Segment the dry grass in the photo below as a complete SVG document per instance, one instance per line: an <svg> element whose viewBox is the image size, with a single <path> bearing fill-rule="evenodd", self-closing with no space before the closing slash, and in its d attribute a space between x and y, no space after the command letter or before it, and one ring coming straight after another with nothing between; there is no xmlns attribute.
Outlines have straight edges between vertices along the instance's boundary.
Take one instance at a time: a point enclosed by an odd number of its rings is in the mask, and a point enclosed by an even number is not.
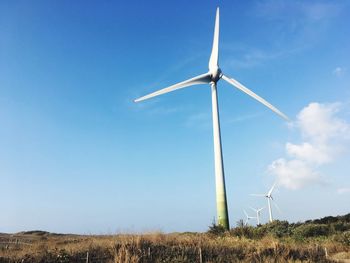
<svg viewBox="0 0 350 263"><path fill-rule="evenodd" d="M55 235L47 233L35 233L12 235L0 235L0 262L86 262L87 252L89 256L89 262L127 262L131 263L135 262L339 262L349 256L349 247L330 240L299 242L290 239L282 240L267 236L259 240L235 237L231 235L213 236L198 233L172 234L153 233L140 235L86 236L66 235ZM4 243L11 241L15 243ZM335 255L334 260L330 258ZM329 257L326 257L326 250Z"/></svg>

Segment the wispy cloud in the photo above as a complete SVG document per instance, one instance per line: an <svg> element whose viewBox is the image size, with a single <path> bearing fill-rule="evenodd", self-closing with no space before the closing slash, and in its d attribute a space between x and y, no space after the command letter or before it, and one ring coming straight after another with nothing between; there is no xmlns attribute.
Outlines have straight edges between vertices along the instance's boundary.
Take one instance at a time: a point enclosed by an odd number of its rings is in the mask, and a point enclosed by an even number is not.
<svg viewBox="0 0 350 263"><path fill-rule="evenodd" d="M294 1L282 0L267 0L258 2L254 11L260 16L272 20L288 20L288 21L292 20L300 23L303 21L316 22L322 20L326 20L331 18L337 15L341 10L341 3L337 2L311 1L304 1L298 0Z"/></svg>
<svg viewBox="0 0 350 263"><path fill-rule="evenodd" d="M186 67L194 61L201 57L198 55L191 55L180 60L173 65L165 69L164 71L157 75L157 77L150 82L142 82L136 87L129 87L129 92L125 101L126 104L130 106L130 101L131 102L135 99L150 93L164 88L171 85L176 83L170 83L167 79L172 75ZM157 104L161 99L161 97L152 98L152 99L147 102L149 109L153 105ZM176 81L179 82L191 77L192 76L184 76ZM137 106L132 107L136 109L144 106L138 106L145 103L136 103Z"/></svg>
<svg viewBox="0 0 350 263"><path fill-rule="evenodd" d="M334 162L340 154L344 153L345 145L349 143L350 133L350 124L337 116L342 107L342 103L321 104L323 103L311 103L300 111L295 122L290 127L296 128L304 141L298 144L287 142L285 146L285 150L286 156L278 159L274 161L269 165L268 170L272 175L276 176L279 183L283 186L290 189L298 189L313 183L324 184L326 181L319 171L321 166L327 163Z"/></svg>
<svg viewBox="0 0 350 263"><path fill-rule="evenodd" d="M199 112L188 116L185 122L185 126L188 127L193 128L193 127L201 129L212 129L212 113L208 111L209 112ZM253 113L251 114L243 115L231 118L223 118L221 121L221 125L228 125L253 119L257 118L263 114L261 113Z"/></svg>
<svg viewBox="0 0 350 263"><path fill-rule="evenodd" d="M346 188L341 188L337 189L337 193L340 194L350 194L350 187L344 187Z"/></svg>
<svg viewBox="0 0 350 263"><path fill-rule="evenodd" d="M242 69L251 68L262 64L268 61L276 59L284 55L284 52L276 51L278 52L270 52L255 48L246 48L235 54L235 57L228 57L224 61L224 68L231 67L235 69Z"/></svg>
<svg viewBox="0 0 350 263"><path fill-rule="evenodd" d="M340 67L336 67L332 72L332 74L336 76L336 77L340 77L344 76L346 72L346 68Z"/></svg>
<svg viewBox="0 0 350 263"><path fill-rule="evenodd" d="M294 1L280 0L267 0L258 2L254 11L257 16L263 19L278 22L276 28L276 41L287 48L299 46L313 46L313 44L318 42L319 38L325 35L334 18L338 16L341 12L343 4L340 2L302 1L298 0Z"/></svg>
<svg viewBox="0 0 350 263"><path fill-rule="evenodd" d="M225 120L225 124L231 124L245 121L257 118L263 115L261 114L263 113L258 112L258 113L249 114L245 115L237 116L233 118Z"/></svg>
<svg viewBox="0 0 350 263"><path fill-rule="evenodd" d="M334 18L341 13L343 3L339 2L296 1L278 0L265 0L257 2L250 14L266 21L274 21L273 26L270 30L274 37L270 43L270 47L266 48L250 46L245 43L237 46L237 43L223 44L222 49L233 49L235 56L234 58L228 57L223 61L226 67L232 67L233 69L250 68L262 65L267 62L274 60L283 59L312 47L321 37L325 36Z"/></svg>
<svg viewBox="0 0 350 263"><path fill-rule="evenodd" d="M129 98L124 100L125 105L127 106L130 111L138 112L150 116L159 116L172 114L177 113L183 111L186 107L182 105L172 106L161 104L159 98L156 97L142 103L137 103L133 102L133 98ZM116 112L118 111L117 106L116 106L111 109Z"/></svg>
<svg viewBox="0 0 350 263"><path fill-rule="evenodd" d="M207 112L199 112L189 116L185 122L185 126L190 128L197 127L195 128L206 129L211 128L211 113Z"/></svg>

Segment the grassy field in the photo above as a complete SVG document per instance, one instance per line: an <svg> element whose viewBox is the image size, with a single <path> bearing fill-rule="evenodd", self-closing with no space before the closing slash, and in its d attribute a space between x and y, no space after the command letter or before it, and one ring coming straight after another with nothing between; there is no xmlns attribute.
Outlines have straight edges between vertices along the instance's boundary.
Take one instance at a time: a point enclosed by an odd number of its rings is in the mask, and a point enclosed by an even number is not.
<svg viewBox="0 0 350 263"><path fill-rule="evenodd" d="M0 262L149 262L350 262L350 214L339 217L327 217L322 219L293 224L283 221L278 221L256 227L244 227L240 221L236 227L226 232L219 227L212 225L207 233L174 233L170 234L154 233L135 235L120 234L114 235L102 235L96 236L55 234L41 231L34 231L11 234L0 234Z"/></svg>

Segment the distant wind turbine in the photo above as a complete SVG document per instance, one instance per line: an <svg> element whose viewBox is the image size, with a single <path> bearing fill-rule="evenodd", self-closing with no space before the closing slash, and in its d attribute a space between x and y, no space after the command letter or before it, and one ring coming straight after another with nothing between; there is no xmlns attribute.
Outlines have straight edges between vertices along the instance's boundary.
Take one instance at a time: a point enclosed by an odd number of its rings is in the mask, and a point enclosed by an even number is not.
<svg viewBox="0 0 350 263"><path fill-rule="evenodd" d="M257 224L260 225L260 212L265 208L263 207L259 209L257 209L250 207L252 210L256 212L256 214Z"/></svg>
<svg viewBox="0 0 350 263"><path fill-rule="evenodd" d="M272 222L273 220L271 205L271 201L275 201L274 200L272 196L272 193L275 187L276 183L276 181L271 188L268 192L269 193L263 194L251 194L254 196L258 196L267 198L269 211L269 222ZM276 203L274 202L275 207L280 211L280 210Z"/></svg>
<svg viewBox="0 0 350 263"><path fill-rule="evenodd" d="M267 107L286 120L289 118L268 102L250 90L238 81L223 74L218 64L219 58L219 8L216 9L216 14L214 34L212 50L209 62L209 70L208 72L170 86L136 99L135 102L139 102L150 98L190 86L201 84L210 84L211 88L212 102L212 111L213 127L215 166L216 197L217 209L218 224L222 226L226 229L229 229L229 223L227 203L225 182L223 161L221 140L219 118L217 91L217 82L221 79L255 99Z"/></svg>
<svg viewBox="0 0 350 263"><path fill-rule="evenodd" d="M245 214L246 218L244 225L247 226L250 219L254 219L257 217L249 216L245 210L243 210L244 214Z"/></svg>

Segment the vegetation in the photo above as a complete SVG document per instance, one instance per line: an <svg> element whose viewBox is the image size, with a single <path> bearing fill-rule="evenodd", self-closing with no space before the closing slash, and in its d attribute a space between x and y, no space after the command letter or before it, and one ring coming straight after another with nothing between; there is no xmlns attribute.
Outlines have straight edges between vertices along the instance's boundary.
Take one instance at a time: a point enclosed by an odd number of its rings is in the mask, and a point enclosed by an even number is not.
<svg viewBox="0 0 350 263"><path fill-rule="evenodd" d="M136 235L121 234L110 236L86 236L54 234L42 231L33 231L14 234L0 234L0 262L95 262L140 262L144 263L151 262L343 262L350 254L350 214L344 216L328 217L316 220L310 220L303 223L289 223L285 221L279 221L255 227L249 226L244 226L242 221L237 222L237 227L225 232L222 227L212 224L207 233L175 233L171 234L155 233Z"/></svg>
<svg viewBox="0 0 350 263"><path fill-rule="evenodd" d="M260 239L267 236L272 236L283 240L290 239L296 241L307 241L310 239L314 239L321 240L319 239L335 240L345 245L349 245L350 241L349 239L350 227L350 213L344 216L330 217L331 216L315 220L309 220L304 223L289 223L286 221L282 221L276 220L271 223L260 225L256 227L244 226L239 222L237 227L232 229L230 232L232 236L244 237L252 239Z"/></svg>

